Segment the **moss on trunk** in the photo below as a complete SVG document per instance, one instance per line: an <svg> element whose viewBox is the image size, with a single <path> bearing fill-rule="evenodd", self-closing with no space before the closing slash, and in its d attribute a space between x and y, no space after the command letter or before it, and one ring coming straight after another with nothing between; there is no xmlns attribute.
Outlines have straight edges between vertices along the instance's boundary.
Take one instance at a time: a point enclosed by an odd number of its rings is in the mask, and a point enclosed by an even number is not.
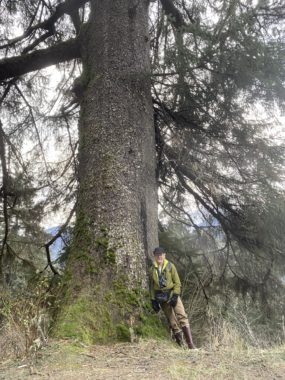
<svg viewBox="0 0 285 380"><path fill-rule="evenodd" d="M84 341L104 341L125 338L145 320L147 279L147 257L157 243L157 191L155 173L156 168L152 102L150 90L148 30L148 7L146 1L90 0L91 10L88 25L82 32L81 40L84 86L79 125L79 182L78 205L74 238L67 268L66 292L54 331L57 336L77 337ZM141 326L138 331L145 330Z"/></svg>
<svg viewBox="0 0 285 380"><path fill-rule="evenodd" d="M76 339L86 344L105 343L112 341L132 341L142 337L155 337L163 338L167 337L167 330L158 317L151 310L148 294L140 288L129 290L126 285L126 279L122 277L111 282L108 289L101 289L99 284L87 293L82 293L74 298L74 293L67 292L61 306L59 315L53 328L52 335L61 338L67 338Z"/></svg>

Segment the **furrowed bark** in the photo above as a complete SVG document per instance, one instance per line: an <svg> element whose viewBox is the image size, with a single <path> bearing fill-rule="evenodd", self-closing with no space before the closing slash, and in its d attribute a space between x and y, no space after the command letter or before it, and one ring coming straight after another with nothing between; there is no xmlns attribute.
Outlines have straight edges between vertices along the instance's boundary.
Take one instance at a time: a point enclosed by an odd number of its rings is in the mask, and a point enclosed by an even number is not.
<svg viewBox="0 0 285 380"><path fill-rule="evenodd" d="M82 110L79 127L80 133L79 204L92 226L93 239L101 235L100 228L105 225L110 233L110 245L123 244L117 251L118 265L128 269L130 277L140 277L145 280L145 255L149 254L157 241L157 194L155 175L155 148L151 98L150 91L150 76L147 1L121 1L107 0L103 1L92 1L92 15L86 40L88 44L83 52L83 63L86 88L81 106ZM96 256L96 249L90 247L91 254Z"/></svg>
<svg viewBox="0 0 285 380"><path fill-rule="evenodd" d="M69 287L71 295L66 308L62 313L56 330L58 336L69 336L67 324L73 326L78 321L76 307L79 303L81 309L88 305L85 312L80 315L80 326L91 326L80 335L88 335L103 340L102 332L109 322L108 336L118 336L116 326L128 323L132 325L140 313L139 308L143 299L143 293L147 288L147 257L151 255L158 242L157 222L157 187L155 173L156 163L150 76L148 25L148 2L144 0L92 0L91 5L91 15L86 32L82 37L82 55L83 71L81 82L83 93L79 126L79 191L75 235L68 265L68 270L72 280ZM87 314L92 309L92 318ZM94 323L89 321L94 318Z"/></svg>

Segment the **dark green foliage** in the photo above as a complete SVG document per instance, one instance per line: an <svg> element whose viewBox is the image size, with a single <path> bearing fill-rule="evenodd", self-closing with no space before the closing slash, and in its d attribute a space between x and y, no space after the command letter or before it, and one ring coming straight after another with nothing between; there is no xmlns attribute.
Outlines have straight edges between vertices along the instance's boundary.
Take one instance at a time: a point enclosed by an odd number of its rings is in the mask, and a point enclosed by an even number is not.
<svg viewBox="0 0 285 380"><path fill-rule="evenodd" d="M267 252L259 251L259 257L254 257L246 250L241 250L237 246L225 255L218 248L211 239L199 236L194 232L179 224L171 223L160 235L160 242L167 251L169 259L175 262L182 281L182 296L187 306L190 317L195 329L199 331L199 339L203 345L213 333L212 329L216 325L221 327L225 321L230 323L249 344L263 346L284 343L284 338L283 332L284 324L285 301L284 294L285 287L284 280L284 271L280 261L271 259ZM284 243L278 247L284 251ZM220 241L221 246L225 243Z"/></svg>

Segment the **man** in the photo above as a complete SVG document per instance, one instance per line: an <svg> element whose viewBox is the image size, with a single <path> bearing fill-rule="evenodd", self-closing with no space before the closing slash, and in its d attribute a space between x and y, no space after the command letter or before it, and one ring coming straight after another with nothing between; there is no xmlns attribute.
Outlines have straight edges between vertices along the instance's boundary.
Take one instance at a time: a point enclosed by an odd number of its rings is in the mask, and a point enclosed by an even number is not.
<svg viewBox="0 0 285 380"><path fill-rule="evenodd" d="M152 306L155 312L159 312L161 308L169 322L171 327L174 332L176 341L181 347L183 343L181 328L182 330L189 349L195 349L190 328L189 321L180 297L181 289L181 284L180 279L174 264L166 260L165 250L161 247L154 248L154 262L152 267L150 276L151 282L151 298Z"/></svg>

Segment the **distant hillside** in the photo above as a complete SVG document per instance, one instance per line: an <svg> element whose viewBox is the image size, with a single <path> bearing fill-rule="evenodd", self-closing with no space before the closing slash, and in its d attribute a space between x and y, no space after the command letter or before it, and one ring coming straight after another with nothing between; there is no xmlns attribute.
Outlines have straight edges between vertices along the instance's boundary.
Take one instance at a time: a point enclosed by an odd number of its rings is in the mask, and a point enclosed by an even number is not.
<svg viewBox="0 0 285 380"><path fill-rule="evenodd" d="M58 257L60 252L64 246L64 243L61 237L59 237L50 248L51 256L52 260L56 260ZM57 233L60 227L59 226L55 226L47 229L46 232L53 236L55 236Z"/></svg>

